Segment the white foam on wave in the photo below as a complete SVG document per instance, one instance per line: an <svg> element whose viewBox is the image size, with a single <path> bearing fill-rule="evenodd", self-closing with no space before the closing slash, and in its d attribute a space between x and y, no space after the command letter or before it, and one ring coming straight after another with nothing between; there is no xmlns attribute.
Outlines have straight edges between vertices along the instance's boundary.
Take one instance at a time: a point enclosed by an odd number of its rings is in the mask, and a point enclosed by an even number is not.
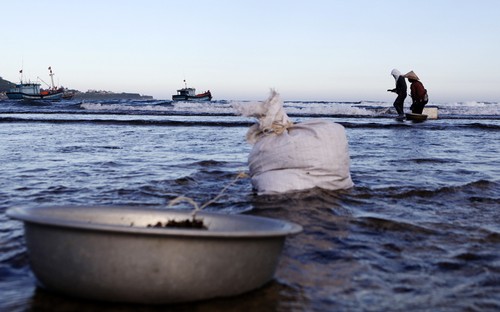
<svg viewBox="0 0 500 312"><path fill-rule="evenodd" d="M261 102L239 102L235 101L230 103L236 113L239 115L246 116L252 116L258 114L262 115L265 113L262 109ZM262 110L263 111L258 111L258 110Z"/></svg>
<svg viewBox="0 0 500 312"><path fill-rule="evenodd" d="M491 103L472 101L469 101L465 102L449 102L436 104L442 107L468 107L466 108L473 107L482 107L482 108L491 106L497 104L498 106L498 103Z"/></svg>
<svg viewBox="0 0 500 312"><path fill-rule="evenodd" d="M119 110L120 111L170 111L173 109L165 106L153 105L136 105L116 104L112 104L90 103L82 103L80 106L81 108L89 110L97 110L108 111L110 110L115 111Z"/></svg>
<svg viewBox="0 0 500 312"><path fill-rule="evenodd" d="M317 104L310 103L306 106L302 104L300 105L294 105L291 103L285 103L284 107L288 114L292 114L301 115L299 114L310 115L338 115L361 116L370 116L375 114L373 110L369 110L365 108L360 107L356 107L349 104L321 103L315 103Z"/></svg>
<svg viewBox="0 0 500 312"><path fill-rule="evenodd" d="M152 105L120 103L112 104L90 102L80 104L80 107L87 110L102 111L140 111L163 112L183 112L197 114L232 114L237 115L241 114L241 110L255 102L247 101L218 101L216 102L172 102L171 105L164 105L160 104ZM351 102L318 102L296 101L286 101L284 105L285 110L288 114L309 116L318 115L368 116L378 116L386 114L391 114L393 109L392 102L373 101ZM496 102L481 102L471 101L469 102L429 103L426 107L438 107L440 115L481 115L500 116L500 103ZM409 102L405 102L405 110L408 110L411 105Z"/></svg>
<svg viewBox="0 0 500 312"><path fill-rule="evenodd" d="M221 114L233 114L236 112L233 107L229 103L209 102L174 102L173 111L180 112L191 112L200 113Z"/></svg>
<svg viewBox="0 0 500 312"><path fill-rule="evenodd" d="M283 106L287 114L300 115L338 115L361 116L371 116L377 114L374 110L370 110L363 107L356 107L354 102L352 103L319 102L310 102L288 101L284 102ZM241 114L246 116L245 111L256 106L260 102L232 102L232 106Z"/></svg>
<svg viewBox="0 0 500 312"><path fill-rule="evenodd" d="M453 102L438 104L438 106L442 114L467 115L500 115L500 103L496 102L485 102L470 101L466 102Z"/></svg>

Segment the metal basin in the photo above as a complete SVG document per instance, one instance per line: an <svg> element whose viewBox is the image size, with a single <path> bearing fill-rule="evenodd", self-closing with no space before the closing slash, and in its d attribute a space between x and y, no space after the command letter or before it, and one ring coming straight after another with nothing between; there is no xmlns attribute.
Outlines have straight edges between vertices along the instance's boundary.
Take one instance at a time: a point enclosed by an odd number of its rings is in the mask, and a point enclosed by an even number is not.
<svg viewBox="0 0 500 312"><path fill-rule="evenodd" d="M406 113L406 119L416 121L424 121L426 120L428 116L427 115L411 113Z"/></svg>
<svg viewBox="0 0 500 312"><path fill-rule="evenodd" d="M141 209L134 207L81 207L68 207L11 208L6 213L12 218L24 221L26 244L32 270L43 287L63 294L97 300L154 304L192 301L240 294L262 286L272 279L287 235L301 232L301 226L285 221L245 215L231 215L203 212L198 214L209 230L185 229L147 228L147 224L190 218L190 211L177 210Z"/></svg>

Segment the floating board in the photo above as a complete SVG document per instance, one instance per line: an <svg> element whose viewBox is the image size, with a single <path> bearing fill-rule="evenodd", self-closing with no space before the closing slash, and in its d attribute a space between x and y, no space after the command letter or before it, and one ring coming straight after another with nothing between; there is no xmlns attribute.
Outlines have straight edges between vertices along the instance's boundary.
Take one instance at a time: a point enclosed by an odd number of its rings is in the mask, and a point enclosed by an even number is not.
<svg viewBox="0 0 500 312"><path fill-rule="evenodd" d="M428 116L423 114L406 113L406 119L409 120L418 121L422 121L426 120Z"/></svg>
<svg viewBox="0 0 500 312"><path fill-rule="evenodd" d="M423 114L427 115L429 120L432 119L438 119L438 108L436 107L424 107L422 114Z"/></svg>

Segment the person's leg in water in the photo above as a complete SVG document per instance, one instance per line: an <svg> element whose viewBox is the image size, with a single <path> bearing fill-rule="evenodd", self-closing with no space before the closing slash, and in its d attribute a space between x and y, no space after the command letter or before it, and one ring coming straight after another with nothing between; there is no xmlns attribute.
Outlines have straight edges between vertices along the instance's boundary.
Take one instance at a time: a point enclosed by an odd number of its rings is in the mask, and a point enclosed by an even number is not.
<svg viewBox="0 0 500 312"><path fill-rule="evenodd" d="M414 103L411 108L412 112L412 113L417 114L422 114L424 106L424 104L422 103Z"/></svg>
<svg viewBox="0 0 500 312"><path fill-rule="evenodd" d="M397 117L402 117L404 116L404 112L403 108L404 106L404 101L405 97L399 96L398 96L395 101L393 105L395 108L399 116Z"/></svg>
<svg viewBox="0 0 500 312"><path fill-rule="evenodd" d="M426 98L424 101L418 102L414 102L410 108L412 112L412 113L417 114L422 114L423 112L424 107L428 102L428 100Z"/></svg>

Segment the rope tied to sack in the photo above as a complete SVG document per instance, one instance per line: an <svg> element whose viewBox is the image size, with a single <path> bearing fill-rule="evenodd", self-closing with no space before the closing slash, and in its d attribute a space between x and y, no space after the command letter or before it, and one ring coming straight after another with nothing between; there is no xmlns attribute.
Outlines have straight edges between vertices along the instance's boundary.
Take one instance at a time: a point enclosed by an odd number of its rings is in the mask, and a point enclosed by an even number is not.
<svg viewBox="0 0 500 312"><path fill-rule="evenodd" d="M271 135L280 135L287 131L295 125L291 122L285 123L285 124L278 122L273 122L270 127L262 128L261 129L260 124L255 124L250 127L247 133L246 138L247 142L251 144L255 144L260 138Z"/></svg>
<svg viewBox="0 0 500 312"><path fill-rule="evenodd" d="M262 137L270 135L281 135L295 124L290 120L283 107L283 103L279 95L275 90L271 90L270 95L265 101L257 103L246 104L244 105L233 104L233 107L244 116L250 117L254 117L258 119L258 123L250 127L246 135L247 140L250 144L254 144Z"/></svg>
<svg viewBox="0 0 500 312"><path fill-rule="evenodd" d="M187 202L192 205L194 209L192 213L192 217L194 220L196 213L200 211L211 204L217 201L226 191L229 187L236 183L239 179L248 177L247 173L241 172L229 183L213 198L201 205L199 205L196 201L189 197L181 195L173 199L168 203L168 207L171 207L181 202Z"/></svg>
<svg viewBox="0 0 500 312"><path fill-rule="evenodd" d="M293 123L289 121L285 123L283 123L280 121L274 121L271 126L270 128L262 129L262 133L265 135L273 134L280 135L290 128L293 127L294 124Z"/></svg>

